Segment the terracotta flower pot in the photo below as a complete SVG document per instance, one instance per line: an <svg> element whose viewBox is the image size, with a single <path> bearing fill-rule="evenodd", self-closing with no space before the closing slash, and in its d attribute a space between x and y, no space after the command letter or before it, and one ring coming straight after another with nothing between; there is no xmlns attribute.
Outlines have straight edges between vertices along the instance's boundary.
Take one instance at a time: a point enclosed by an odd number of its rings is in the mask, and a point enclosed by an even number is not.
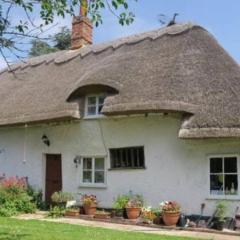
<svg viewBox="0 0 240 240"><path fill-rule="evenodd" d="M76 209L77 210L66 210L65 212L65 216L74 217L75 217L80 215L80 211Z"/></svg>
<svg viewBox="0 0 240 240"><path fill-rule="evenodd" d="M86 215L95 215L97 208L98 207L94 204L90 204L92 205L84 205L83 208L84 206L84 211Z"/></svg>
<svg viewBox="0 0 240 240"><path fill-rule="evenodd" d="M110 214L106 213L96 213L94 217L97 219L109 219L110 218Z"/></svg>
<svg viewBox="0 0 240 240"><path fill-rule="evenodd" d="M163 223L164 221L165 225L170 226L175 226L177 223L180 217L180 213L164 212L162 213Z"/></svg>
<svg viewBox="0 0 240 240"><path fill-rule="evenodd" d="M128 219L136 219L140 216L141 210L141 208L136 208L138 207L134 208L126 208Z"/></svg>

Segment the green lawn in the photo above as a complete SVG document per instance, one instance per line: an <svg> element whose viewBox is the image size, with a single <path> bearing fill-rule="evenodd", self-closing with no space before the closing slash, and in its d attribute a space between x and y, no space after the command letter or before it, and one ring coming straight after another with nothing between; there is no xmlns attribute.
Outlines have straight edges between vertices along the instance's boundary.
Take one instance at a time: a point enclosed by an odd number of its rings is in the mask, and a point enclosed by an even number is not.
<svg viewBox="0 0 240 240"><path fill-rule="evenodd" d="M150 234L136 233L119 231L88 227L65 224L47 222L37 221L30 221L18 220L6 218L0 218L0 240L137 240L186 240L190 240L190 238L183 238L162 236Z"/></svg>

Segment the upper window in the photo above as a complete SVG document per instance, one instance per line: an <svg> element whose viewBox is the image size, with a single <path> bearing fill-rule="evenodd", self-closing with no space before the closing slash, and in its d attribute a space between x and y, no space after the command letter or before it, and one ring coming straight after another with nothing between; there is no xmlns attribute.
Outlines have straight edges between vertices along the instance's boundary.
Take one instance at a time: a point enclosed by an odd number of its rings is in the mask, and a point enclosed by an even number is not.
<svg viewBox="0 0 240 240"><path fill-rule="evenodd" d="M238 160L237 156L225 156L221 157L211 157L210 160L210 194L213 195L238 195Z"/></svg>
<svg viewBox="0 0 240 240"><path fill-rule="evenodd" d="M89 117L94 117L99 116L101 115L101 111L103 107L105 96L103 95L91 95L86 97L86 106L85 115Z"/></svg>
<svg viewBox="0 0 240 240"><path fill-rule="evenodd" d="M144 168L145 167L144 148L145 147L128 147L126 148L120 148L110 149L111 168L114 169L118 169L120 168L125 169L129 169Z"/></svg>
<svg viewBox="0 0 240 240"><path fill-rule="evenodd" d="M86 157L84 158L83 158L82 177L82 183L89 184L104 184L105 182L105 159L100 157Z"/></svg>

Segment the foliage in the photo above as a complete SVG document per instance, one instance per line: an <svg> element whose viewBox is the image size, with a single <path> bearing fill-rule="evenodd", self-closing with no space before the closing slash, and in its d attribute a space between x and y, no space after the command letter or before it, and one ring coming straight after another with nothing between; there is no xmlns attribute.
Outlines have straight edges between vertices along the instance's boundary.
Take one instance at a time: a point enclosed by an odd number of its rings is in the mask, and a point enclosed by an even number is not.
<svg viewBox="0 0 240 240"><path fill-rule="evenodd" d="M132 194L130 193L129 197L129 201L127 203L125 207L130 208L139 208L143 207L144 201L143 202L143 197L141 195L137 194Z"/></svg>
<svg viewBox="0 0 240 240"><path fill-rule="evenodd" d="M160 208L162 212L175 213L179 213L181 209L180 205L177 202L173 201L164 201L166 202L162 202L160 205Z"/></svg>
<svg viewBox="0 0 240 240"><path fill-rule="evenodd" d="M31 41L32 46L31 47L29 54L29 56L34 57L50 53L58 51L57 50L57 49L53 47L51 47L47 42L37 39L35 39Z"/></svg>
<svg viewBox="0 0 240 240"><path fill-rule="evenodd" d="M103 22L102 13L104 9L106 9L113 14L121 25L130 25L134 20L134 16L133 12L129 11L129 2L138 0L70 0L72 1L64 0L41 0L37 1L27 0L1 0L0 9L0 54L9 65L9 61L6 52L12 54L15 58L19 59L24 52L22 48L23 40L26 39L42 39L40 35L44 32L44 27L53 23L56 17L60 17L64 18L67 14L73 16L80 5L85 9L95 26L97 26ZM13 17L16 12L23 12L19 20ZM33 20L38 19L38 22Z"/></svg>
<svg viewBox="0 0 240 240"><path fill-rule="evenodd" d="M153 221L157 216L154 211L151 207L146 207L148 208L142 208L141 217L144 221Z"/></svg>
<svg viewBox="0 0 240 240"><path fill-rule="evenodd" d="M70 48L71 44L71 33L70 29L69 29L65 26L60 29L60 32L56 33L54 36L52 36L54 44L54 48L60 50L64 50Z"/></svg>
<svg viewBox="0 0 240 240"><path fill-rule="evenodd" d="M116 199L115 199L113 204L113 208L117 209L121 209L125 208L125 207L127 204L130 198L129 195L124 195L125 194L121 195L118 195Z"/></svg>
<svg viewBox="0 0 240 240"><path fill-rule="evenodd" d="M49 37L49 39L53 41L53 45L55 46L50 45L47 41L44 41L39 39L35 39L31 41L31 48L29 54L30 57L40 56L41 55L50 53L55 52L59 50L62 50L69 49L71 44L71 34L70 30L66 27L62 27L59 32L54 35Z"/></svg>
<svg viewBox="0 0 240 240"><path fill-rule="evenodd" d="M58 218L64 216L65 214L65 209L63 207L59 206L53 206L53 207L51 206L49 211L48 213L48 217L54 218Z"/></svg>
<svg viewBox="0 0 240 240"><path fill-rule="evenodd" d="M24 178L12 177L8 178L6 178L1 182L0 191L0 216L7 216L7 217L15 215L19 213L31 213L35 212L36 208L36 204L32 201L32 197L28 195L28 190L27 186L26 181Z"/></svg>
<svg viewBox="0 0 240 240"><path fill-rule="evenodd" d="M179 237L171 236L164 236L152 233L155 232L150 230L151 234L135 232L113 230L101 228L96 228L88 226L83 226L68 224L49 222L51 221L26 221L9 218L0 218L0 239L5 240L65 240L75 240L79 239L86 240L86 239L91 240L95 239L100 240L165 240L200 240L196 238Z"/></svg>
<svg viewBox="0 0 240 240"><path fill-rule="evenodd" d="M42 196L43 198L42 190L37 190L32 187L33 186L28 186L27 190L27 194L31 197L32 201L32 202L36 204L37 209L46 210L46 205L43 201L42 198L43 200Z"/></svg>
<svg viewBox="0 0 240 240"><path fill-rule="evenodd" d="M217 201L216 208L216 217L219 221L223 222L226 216L227 210L227 206L225 202L223 201L219 201L218 203Z"/></svg>
<svg viewBox="0 0 240 240"><path fill-rule="evenodd" d="M93 205L97 205L98 201L97 203L97 197L94 195L90 195L84 194L82 197L82 201L83 205L87 205L88 206Z"/></svg>
<svg viewBox="0 0 240 240"><path fill-rule="evenodd" d="M54 203L67 203L65 202L70 201L74 199L71 193L59 191L60 192L56 192L52 194L51 199Z"/></svg>

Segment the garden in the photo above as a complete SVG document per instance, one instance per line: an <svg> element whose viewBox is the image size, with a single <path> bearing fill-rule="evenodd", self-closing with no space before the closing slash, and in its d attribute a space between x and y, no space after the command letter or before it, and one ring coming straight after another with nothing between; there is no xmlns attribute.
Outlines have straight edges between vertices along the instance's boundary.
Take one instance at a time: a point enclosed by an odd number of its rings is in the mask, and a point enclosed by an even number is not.
<svg viewBox="0 0 240 240"><path fill-rule="evenodd" d="M38 210L45 210L46 218L58 218L83 219L91 221L100 221L133 225L138 225L158 228L168 227L173 228L177 227L187 229L187 228L204 229L209 229L221 230L228 224L226 216L227 205L223 202L217 202L216 209L214 216L206 220L201 216L194 220L188 218L181 213L181 207L179 203L172 201L165 201L161 203L158 208L152 208L145 205L143 196L132 192L116 196L113 200L113 205L111 209L103 209L99 207L99 203L97 196L89 194L80 194L78 200L70 193L66 192L56 192L51 196L52 203L48 207L42 200L42 195L41 191L34 190L28 183L26 178L10 177L6 177L0 181L0 222L1 228L0 235L0 239L30 239L28 236L34 235L34 231L43 232L43 234L48 227L52 235L52 229L61 227L53 224L53 228L49 227L52 223L37 223L33 221L22 222L8 218L22 214L33 214ZM63 224L61 230L66 229L66 235L69 230L70 236L63 239L73 239L72 236L77 236L86 237L92 229L91 227L67 226ZM110 237L106 239L119 239L119 233L112 231L99 229L95 234L104 232ZM145 237L140 234L137 239L178 239L172 238L155 236ZM22 230L22 226L27 226L28 224L34 228L28 228L29 234ZM121 239L134 239L134 232L132 235L126 234L126 237ZM16 238L7 236L10 234L15 234ZM23 237L17 237L17 235L27 234ZM35 237L31 239L40 239ZM121 237L125 234L121 233ZM13 225L17 227L12 228Z"/></svg>

